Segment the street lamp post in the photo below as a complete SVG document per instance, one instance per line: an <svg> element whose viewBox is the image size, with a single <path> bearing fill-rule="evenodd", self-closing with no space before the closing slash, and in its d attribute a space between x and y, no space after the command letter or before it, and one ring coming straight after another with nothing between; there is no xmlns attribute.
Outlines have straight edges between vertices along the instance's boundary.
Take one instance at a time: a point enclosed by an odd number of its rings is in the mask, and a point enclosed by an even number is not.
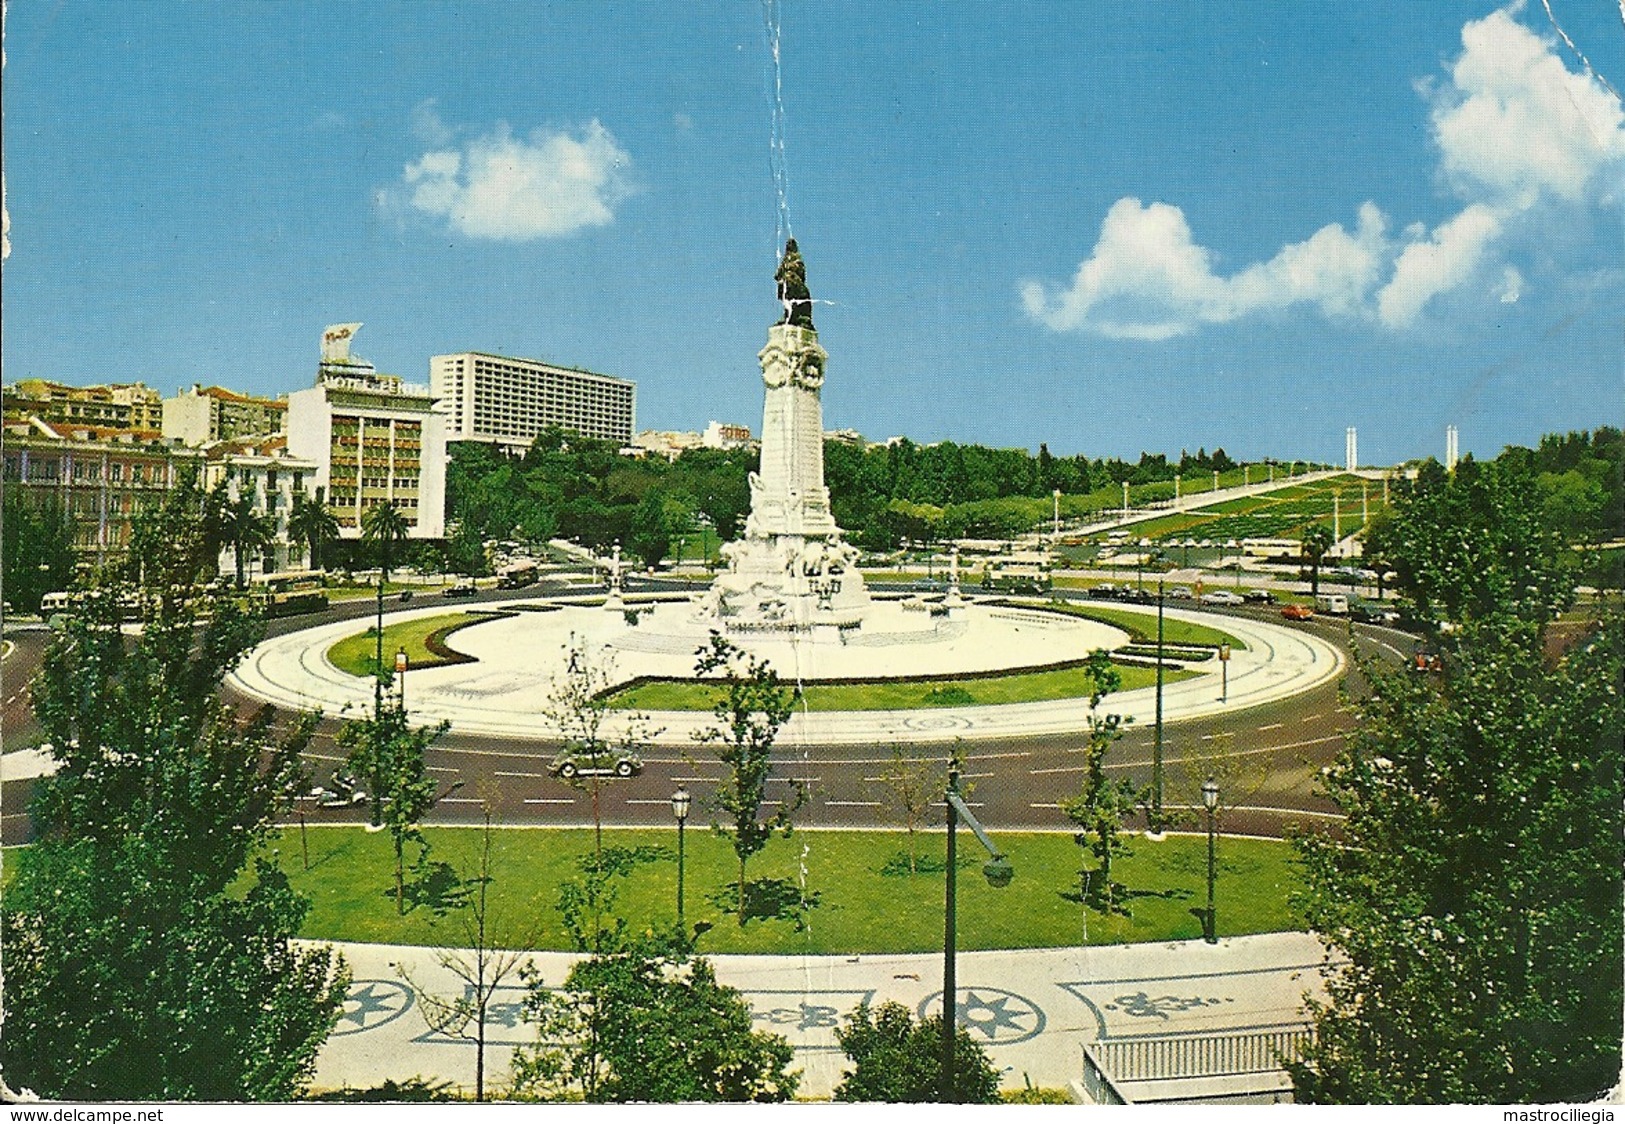
<svg viewBox="0 0 1625 1124"><path fill-rule="evenodd" d="M1163 763L1163 697L1164 675L1164 580L1159 577L1158 585L1157 641L1155 684L1155 707L1152 794L1152 806L1149 826L1154 835L1162 832Z"/></svg>
<svg viewBox="0 0 1625 1124"><path fill-rule="evenodd" d="M1208 944L1217 943L1215 899L1215 814L1219 793L1219 786L1211 775L1202 786L1202 799L1207 815L1208 854L1207 871L1207 904L1204 920L1204 938Z"/></svg>
<svg viewBox="0 0 1625 1124"><path fill-rule="evenodd" d="M396 679L399 706L404 710L405 690L405 677L410 662L403 646L398 649L394 663L394 671Z"/></svg>
<svg viewBox="0 0 1625 1124"><path fill-rule="evenodd" d="M950 768L945 798L947 836L946 857L943 992L942 1020L943 1028L941 1101L950 1104L954 1099L954 1062L955 1040L958 1024L956 965L957 940L956 933L956 830L959 819L963 818L990 856L990 861L984 865L983 872L990 885L1000 889L1010 883L1014 872L1006 857L995 847L982 826L962 799L958 790L959 771L957 766Z"/></svg>
<svg viewBox="0 0 1625 1124"><path fill-rule="evenodd" d="M685 787L680 787L670 800L672 810L677 822L678 846L677 890L677 916L679 928L683 927L685 910L684 893L684 828L691 804L691 796Z"/></svg>

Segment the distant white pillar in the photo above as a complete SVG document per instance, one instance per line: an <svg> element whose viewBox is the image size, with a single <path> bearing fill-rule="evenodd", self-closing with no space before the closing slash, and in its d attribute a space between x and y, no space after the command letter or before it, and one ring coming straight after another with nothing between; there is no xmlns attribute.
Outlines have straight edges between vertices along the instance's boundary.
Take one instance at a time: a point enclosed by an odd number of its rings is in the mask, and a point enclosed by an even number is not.
<svg viewBox="0 0 1625 1124"><path fill-rule="evenodd" d="M1057 487L1053 492L1054 507L1053 514L1053 535L1058 541L1059 533L1059 500L1061 496L1061 490Z"/></svg>
<svg viewBox="0 0 1625 1124"><path fill-rule="evenodd" d="M1174 494L1174 505L1176 509L1179 507L1181 492L1181 478L1180 474L1176 473L1174 480L1175 489Z"/></svg>
<svg viewBox="0 0 1625 1124"><path fill-rule="evenodd" d="M1333 496L1334 514L1334 544L1341 541L1340 520L1339 493L1334 492Z"/></svg>
<svg viewBox="0 0 1625 1124"><path fill-rule="evenodd" d="M1213 472L1213 491L1217 492L1219 488L1219 472L1215 469Z"/></svg>
<svg viewBox="0 0 1625 1124"><path fill-rule="evenodd" d="M1347 427L1346 432L1346 470L1352 473L1358 468L1357 437L1357 431L1355 427Z"/></svg>
<svg viewBox="0 0 1625 1124"><path fill-rule="evenodd" d="M1456 425L1448 425L1446 431L1445 468L1449 471L1453 471L1459 460L1458 445L1458 431Z"/></svg>
<svg viewBox="0 0 1625 1124"><path fill-rule="evenodd" d="M1129 481L1122 481L1122 519L1126 522L1129 512Z"/></svg>

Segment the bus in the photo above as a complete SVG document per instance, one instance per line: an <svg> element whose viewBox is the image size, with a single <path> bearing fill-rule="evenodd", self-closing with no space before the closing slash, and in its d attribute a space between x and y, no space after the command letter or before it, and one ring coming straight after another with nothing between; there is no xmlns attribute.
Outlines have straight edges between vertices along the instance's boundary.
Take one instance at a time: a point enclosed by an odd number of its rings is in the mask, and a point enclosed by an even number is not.
<svg viewBox="0 0 1625 1124"><path fill-rule="evenodd" d="M286 571L262 575L256 579L256 584L262 588L267 616L275 618L322 611L329 606L329 599L325 591L323 574L319 571Z"/></svg>
<svg viewBox="0 0 1625 1124"><path fill-rule="evenodd" d="M539 574L536 562L529 559L524 559L513 562L499 571L497 586L502 589L513 589L527 587L537 582Z"/></svg>
<svg viewBox="0 0 1625 1124"><path fill-rule="evenodd" d="M1047 555L1014 555L990 560L983 574L982 585L984 589L999 591L1037 594L1049 591L1053 585Z"/></svg>

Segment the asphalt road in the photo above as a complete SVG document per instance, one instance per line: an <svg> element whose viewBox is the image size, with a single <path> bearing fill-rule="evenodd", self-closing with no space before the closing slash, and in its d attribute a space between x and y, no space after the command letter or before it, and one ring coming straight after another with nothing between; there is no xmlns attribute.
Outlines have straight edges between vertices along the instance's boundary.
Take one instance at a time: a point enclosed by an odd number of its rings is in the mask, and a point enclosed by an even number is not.
<svg viewBox="0 0 1625 1124"><path fill-rule="evenodd" d="M1336 823L1332 808L1313 792L1318 771L1340 751L1348 722L1339 688L1358 694L1362 683L1352 663L1346 678L1284 701L1164 726L1164 811L1197 827L1198 786L1215 767L1223 782L1223 831L1277 836L1291 824ZM426 760L446 791L430 822L476 822L486 797L492 801L497 822L578 826L592 823L592 793L547 775L557 743L474 736L451 731L430 750ZM988 825L1008 829L1071 830L1056 802L1076 792L1083 772L1082 734L1075 738L1035 737L965 743L963 751L970 804ZM893 760L890 744L866 749L781 744L769 799L790 797L792 783L806 785L810 799L795 817L799 827L899 827L881 776ZM601 780L598 800L605 824L666 826L673 822L668 798L681 785L695 794L694 822L706 823L705 801L723 770L704 746L690 750L652 750L639 777ZM22 686L37 668L45 634L22 632L2 665L5 702L3 736L8 749L27 745L34 729ZM1151 779L1155 737L1150 725L1129 727L1108 756L1108 768L1145 784ZM1390 629L1356 624L1351 632L1356 651L1392 663L1404 662L1412 638ZM307 753L314 781L325 782L345 756L336 745L337 721L324 720ZM3 837L7 843L25 840L27 783L13 782L3 790ZM367 617L375 606L364 600L314 615L271 622L269 632L280 634L336 619ZM363 821L366 808L325 809L303 800L296 811L311 823ZM1319 619L1289 626L1310 629L1347 650L1351 633L1346 622ZM487 604L552 592L546 584L523 590L492 592L454 604ZM1230 612L1280 621L1274 610L1246 608ZM931 746L925 759L944 762L946 750ZM667 590L689 584L662 581L647 584Z"/></svg>

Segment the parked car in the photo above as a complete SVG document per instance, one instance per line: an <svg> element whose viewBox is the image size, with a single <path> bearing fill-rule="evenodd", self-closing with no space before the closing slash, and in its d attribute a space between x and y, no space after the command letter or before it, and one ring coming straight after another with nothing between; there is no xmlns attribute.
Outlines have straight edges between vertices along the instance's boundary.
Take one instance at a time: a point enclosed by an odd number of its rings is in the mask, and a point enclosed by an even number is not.
<svg viewBox="0 0 1625 1124"><path fill-rule="evenodd" d="M1305 621L1313 618L1315 614L1313 610L1307 606L1296 604L1288 604L1282 609L1281 614L1284 618L1290 620Z"/></svg>
<svg viewBox="0 0 1625 1124"><path fill-rule="evenodd" d="M1194 598L1194 593L1190 587L1182 586L1177 586L1167 590L1167 598L1175 600L1190 600Z"/></svg>
<svg viewBox="0 0 1625 1124"><path fill-rule="evenodd" d="M1255 589L1247 591L1243 596L1243 600L1249 603L1266 604L1272 604L1276 602L1276 594L1270 590Z"/></svg>
<svg viewBox="0 0 1625 1124"><path fill-rule="evenodd" d="M477 587L473 578L460 578L452 585L442 590L442 597L447 598L463 598L476 596Z"/></svg>
<svg viewBox="0 0 1625 1124"><path fill-rule="evenodd" d="M1201 600L1204 604L1230 606L1242 604L1244 599L1234 592L1222 590L1215 590L1202 595Z"/></svg>
<svg viewBox="0 0 1625 1124"><path fill-rule="evenodd" d="M1099 599L1117 599L1120 595L1120 591L1114 583L1101 583L1087 590L1088 597Z"/></svg>
<svg viewBox="0 0 1625 1124"><path fill-rule="evenodd" d="M644 766L640 759L632 755L609 751L594 753L564 753L555 758L549 767L549 772L556 777L567 780L580 776L609 776L628 778L640 774Z"/></svg>
<svg viewBox="0 0 1625 1124"><path fill-rule="evenodd" d="M1379 602L1362 599L1351 599L1349 603L1349 614L1354 620L1364 623L1392 624L1400 620L1398 611Z"/></svg>

